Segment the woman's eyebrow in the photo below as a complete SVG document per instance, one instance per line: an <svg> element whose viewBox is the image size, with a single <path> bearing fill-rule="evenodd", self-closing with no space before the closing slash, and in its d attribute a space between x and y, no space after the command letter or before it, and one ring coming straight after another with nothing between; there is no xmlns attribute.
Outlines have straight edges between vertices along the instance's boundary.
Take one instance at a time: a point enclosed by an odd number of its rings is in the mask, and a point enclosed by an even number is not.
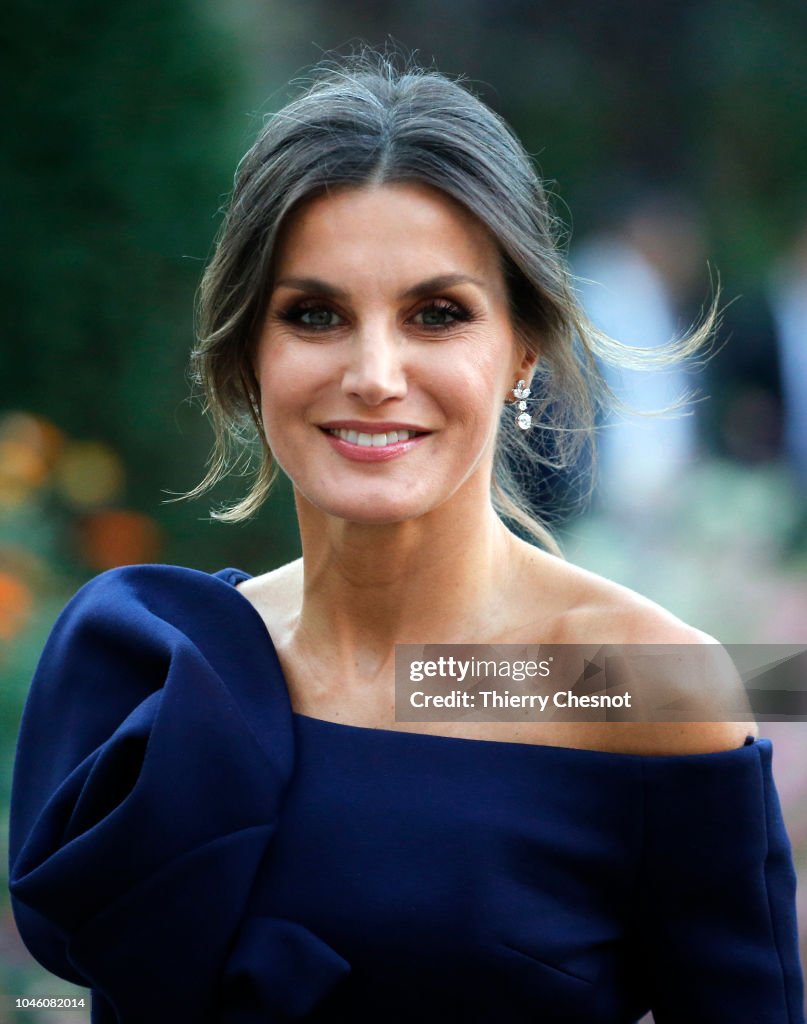
<svg viewBox="0 0 807 1024"><path fill-rule="evenodd" d="M450 273L436 276L421 282L407 289L397 297L401 300L416 298L428 293L464 283L470 283L484 289L486 285L483 280L461 273ZM275 288L284 287L313 292L334 298L343 299L349 298L348 292L325 281L314 277L285 277L278 280L275 284Z"/></svg>

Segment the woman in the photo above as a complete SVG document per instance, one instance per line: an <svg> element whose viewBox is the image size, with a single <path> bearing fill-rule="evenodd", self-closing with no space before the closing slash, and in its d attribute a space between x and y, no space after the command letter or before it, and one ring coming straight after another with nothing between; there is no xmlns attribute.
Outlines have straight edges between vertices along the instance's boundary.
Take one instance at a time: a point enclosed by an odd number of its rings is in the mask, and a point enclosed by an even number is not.
<svg viewBox="0 0 807 1024"><path fill-rule="evenodd" d="M227 470L227 440L252 422L264 452L259 478L248 498L218 517L235 521L257 510L279 465L293 483L304 557L262 576L228 568L212 575L171 566L135 566L107 572L86 585L61 614L43 655L25 707L15 768L11 829L11 890L22 939L48 970L93 990L93 1021L567 1021L628 1023L652 1008L659 1022L802 1021L791 855L771 771L771 746L753 726L712 721L691 724L524 721L397 722L394 711L394 651L399 644L714 643L630 590L563 562L545 527L530 518L507 475L506 449L536 429L559 443L546 462L567 456L581 436L573 414L587 414L593 352L609 348L579 313L531 162L503 122L461 85L415 67L399 74L384 57L370 55L324 69L309 90L272 119L244 160L202 292L201 342L194 358L218 431L218 455L198 494ZM528 530L545 550L516 536L504 520ZM723 682L707 681L719 703Z"/></svg>

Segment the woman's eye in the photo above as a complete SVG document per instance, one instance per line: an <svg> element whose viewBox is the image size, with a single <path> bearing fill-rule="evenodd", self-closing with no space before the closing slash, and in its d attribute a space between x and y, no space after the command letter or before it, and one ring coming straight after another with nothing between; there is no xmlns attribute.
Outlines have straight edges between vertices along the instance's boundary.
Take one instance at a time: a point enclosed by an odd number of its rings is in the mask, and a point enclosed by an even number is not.
<svg viewBox="0 0 807 1024"><path fill-rule="evenodd" d="M468 316L460 307L452 303L433 303L417 312L416 317L423 317L422 324L428 327L451 327L455 322L467 320Z"/></svg>
<svg viewBox="0 0 807 1024"><path fill-rule="evenodd" d="M288 310L279 314L280 319L314 331L322 331L341 326L345 323L342 317L327 305L311 303L295 305ZM420 309L412 319L419 326L437 330L451 328L455 323L469 320L470 316L463 308L452 302L441 302L435 301Z"/></svg>
<svg viewBox="0 0 807 1024"><path fill-rule="evenodd" d="M307 328L312 331L322 331L332 327L340 327L344 322L341 316L328 306L310 304L312 305L295 305L290 308L279 313L279 318L290 324L295 324L299 327Z"/></svg>
<svg viewBox="0 0 807 1024"><path fill-rule="evenodd" d="M329 319L333 317L340 319L334 311L325 307L317 306L315 307L299 308L293 318L305 326L316 328L321 328L335 326L338 325Z"/></svg>

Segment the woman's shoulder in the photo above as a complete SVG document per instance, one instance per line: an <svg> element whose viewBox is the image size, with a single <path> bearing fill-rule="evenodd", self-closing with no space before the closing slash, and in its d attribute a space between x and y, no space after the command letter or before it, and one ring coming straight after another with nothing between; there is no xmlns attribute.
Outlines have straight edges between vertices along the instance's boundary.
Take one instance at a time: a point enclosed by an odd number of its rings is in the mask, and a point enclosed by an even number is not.
<svg viewBox="0 0 807 1024"><path fill-rule="evenodd" d="M731 709L745 706L745 695L739 675L727 651L713 636L689 624L654 601L628 587L572 564L555 559L554 580L557 604L551 627L551 642L561 644L604 645L645 692L652 687L665 694L665 702L677 701L693 709L700 721L665 721L603 722L602 748L625 753L656 755L712 753L742 747L748 736L759 737L758 725L752 720L738 722L723 720Z"/></svg>
<svg viewBox="0 0 807 1024"><path fill-rule="evenodd" d="M183 566L153 563L121 566L102 572L81 585L61 610L51 630L45 652L55 656L109 658L128 659L134 651L141 660L148 655L158 659L171 658L177 651L194 649L207 658L225 654L238 644L252 649L266 640L259 619L249 612L231 579L232 569L211 573Z"/></svg>
<svg viewBox="0 0 807 1024"><path fill-rule="evenodd" d="M632 589L611 579L551 554L532 548L526 559L526 575L519 580L521 590L533 595L530 605L537 611L536 627L541 634L549 634L553 643L587 644L718 644L707 634L689 625L654 601Z"/></svg>
<svg viewBox="0 0 807 1024"><path fill-rule="evenodd" d="M114 596L121 601L142 601L151 591L166 593L179 589L186 591L216 579L217 574L213 574L189 567L163 563L143 563L123 565L106 570L92 577L79 586L71 599L71 603L77 601L81 603L104 600Z"/></svg>
<svg viewBox="0 0 807 1024"><path fill-rule="evenodd" d="M234 589L229 581L230 575L241 571L225 569L213 573L185 566L162 563L144 563L118 566L100 573L80 585L67 604L65 608L98 606L109 611L130 606L159 603L170 603L179 597L191 602L196 598L203 600L211 592L223 593Z"/></svg>
<svg viewBox="0 0 807 1024"><path fill-rule="evenodd" d="M562 613L558 620L558 629L563 635L563 642L572 643L644 644L717 644L716 639L688 624L656 602L626 586L570 563L564 563L562 594L564 599Z"/></svg>
<svg viewBox="0 0 807 1024"><path fill-rule="evenodd" d="M302 603L303 583L303 560L300 558L265 573L248 578L237 584L238 593L250 603L263 622L276 647L280 648L284 647L286 638L296 623Z"/></svg>

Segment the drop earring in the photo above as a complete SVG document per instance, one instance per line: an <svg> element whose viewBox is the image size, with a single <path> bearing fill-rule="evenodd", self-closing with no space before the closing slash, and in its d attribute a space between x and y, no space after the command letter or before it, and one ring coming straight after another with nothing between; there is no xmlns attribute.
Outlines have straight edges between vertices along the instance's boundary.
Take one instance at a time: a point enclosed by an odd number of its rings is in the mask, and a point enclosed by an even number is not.
<svg viewBox="0 0 807 1024"><path fill-rule="evenodd" d="M530 389L526 384L526 380L520 379L512 391L517 401L517 405L518 413L516 419L518 427L526 431L531 427L532 421L532 416L526 411L527 405L526 399L530 396Z"/></svg>

